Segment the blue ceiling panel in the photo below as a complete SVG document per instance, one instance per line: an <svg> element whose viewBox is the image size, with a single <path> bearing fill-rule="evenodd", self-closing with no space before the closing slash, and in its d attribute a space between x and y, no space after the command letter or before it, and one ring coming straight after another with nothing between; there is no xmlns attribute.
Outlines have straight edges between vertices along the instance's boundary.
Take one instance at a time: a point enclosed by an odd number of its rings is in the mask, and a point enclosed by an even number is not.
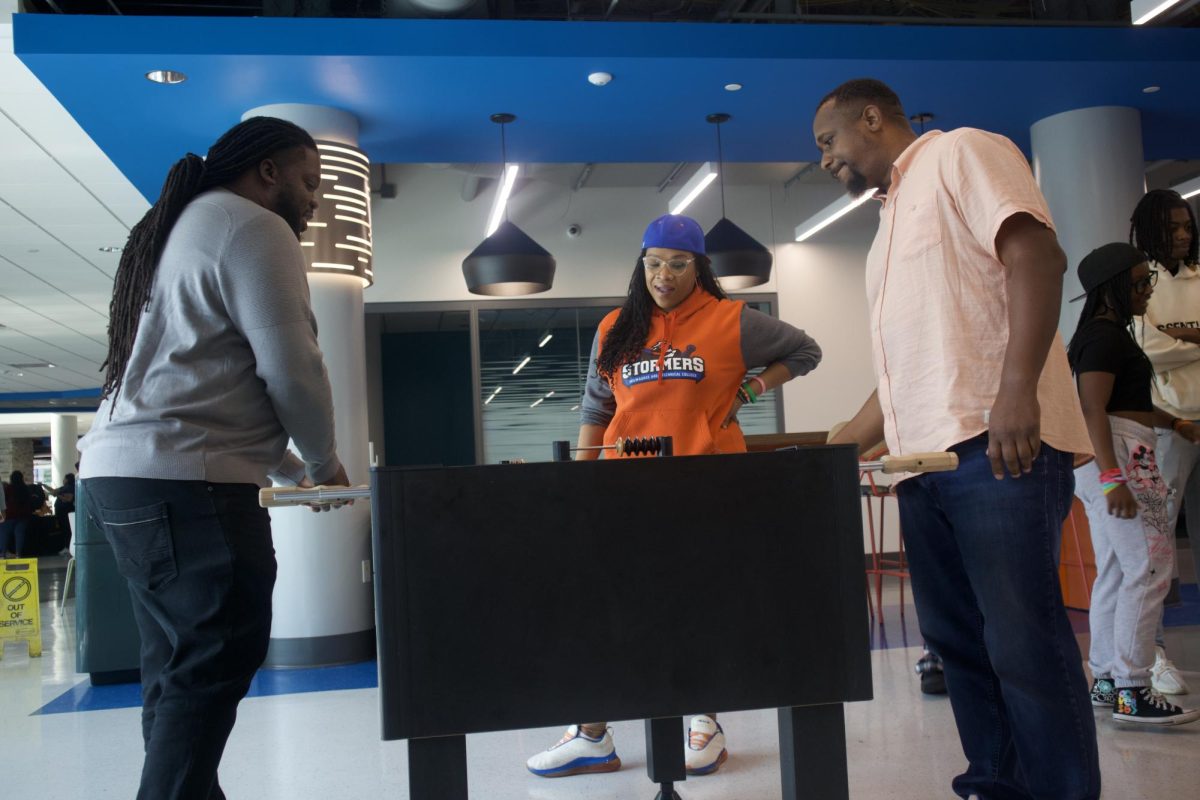
<svg viewBox="0 0 1200 800"><path fill-rule="evenodd" d="M727 161L804 161L815 157L810 128L812 109L824 93L847 78L878 76L896 88L909 112L932 111L938 128L972 125L1003 133L1028 150L1029 125L1053 113L1096 105L1125 105L1142 109L1146 159L1200 158L1200 94L1194 82L1200 57L1200 29L1183 29L681 24L259 18L173 18L15 14L15 51L144 195L155 197L169 165L188 150L203 153L212 140L254 106L285 102L335 106L357 114L361 122L361 144L375 162L474 162L499 160L498 134L488 115L501 110L519 115L508 133L510 159L529 162L659 162L707 160L716 157L714 135L704 115L721 110L734 116L722 131ZM165 87L143 78L151 69L174 69L189 75L185 83ZM615 75L611 85L590 86L585 75L598 69ZM745 85L738 93L723 90L732 81Z"/></svg>

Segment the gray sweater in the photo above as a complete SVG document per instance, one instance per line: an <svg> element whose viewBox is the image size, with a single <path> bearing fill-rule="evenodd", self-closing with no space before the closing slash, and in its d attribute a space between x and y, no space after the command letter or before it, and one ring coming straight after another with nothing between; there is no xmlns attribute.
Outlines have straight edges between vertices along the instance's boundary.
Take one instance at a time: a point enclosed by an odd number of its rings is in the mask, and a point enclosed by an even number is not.
<svg viewBox="0 0 1200 800"><path fill-rule="evenodd" d="M333 476L341 466L335 451L331 390L317 339L317 327L311 308L304 259L295 234L280 216L230 191L218 189L200 194L183 211L168 238L157 269L149 306L142 316L120 393L103 401L90 431L81 441L81 478L113 476L268 485L268 474L297 481L305 472L317 484ZM303 465L285 450L290 435L303 458Z"/></svg>

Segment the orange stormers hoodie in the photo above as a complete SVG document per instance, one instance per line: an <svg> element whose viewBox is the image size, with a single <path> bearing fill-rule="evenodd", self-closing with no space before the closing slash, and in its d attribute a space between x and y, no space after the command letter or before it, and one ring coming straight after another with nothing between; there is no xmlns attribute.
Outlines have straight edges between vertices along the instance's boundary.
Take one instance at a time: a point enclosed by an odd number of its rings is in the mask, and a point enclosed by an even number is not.
<svg viewBox="0 0 1200 800"><path fill-rule="evenodd" d="M743 301L719 300L698 285L682 303L670 312L654 309L647 341L640 358L627 364L611 379L617 411L605 431L604 444L612 446L617 438L672 436L675 455L746 452L744 437L736 422L720 429L746 373L740 342ZM602 343L619 315L619 308L606 316L599 326L599 339Z"/></svg>

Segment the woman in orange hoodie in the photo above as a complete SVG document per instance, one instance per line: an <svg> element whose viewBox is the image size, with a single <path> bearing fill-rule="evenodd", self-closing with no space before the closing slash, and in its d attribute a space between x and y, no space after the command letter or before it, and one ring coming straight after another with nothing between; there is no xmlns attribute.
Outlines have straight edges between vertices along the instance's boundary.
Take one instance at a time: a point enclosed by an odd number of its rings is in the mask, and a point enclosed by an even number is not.
<svg viewBox="0 0 1200 800"><path fill-rule="evenodd" d="M675 456L746 452L746 443L737 421L738 409L793 378L808 373L820 362L821 352L815 341L801 330L728 298L720 288L705 252L703 231L692 218L667 214L653 221L646 230L624 305L608 314L597 329L581 413L580 448L614 444L617 438L633 436L672 436ZM546 778L617 770L621 765L605 722L571 725L559 743L527 760L528 770ZM713 713L694 716L689 727L686 763L689 775L712 774L726 761L725 736ZM579 450L579 459L597 458L599 450ZM749 370L766 367L748 379Z"/></svg>

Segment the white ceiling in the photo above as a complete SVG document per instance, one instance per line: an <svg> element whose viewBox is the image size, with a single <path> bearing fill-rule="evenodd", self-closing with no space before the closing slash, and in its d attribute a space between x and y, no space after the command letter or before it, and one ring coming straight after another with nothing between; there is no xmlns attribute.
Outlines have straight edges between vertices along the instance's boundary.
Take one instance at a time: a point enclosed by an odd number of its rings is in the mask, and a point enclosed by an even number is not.
<svg viewBox="0 0 1200 800"><path fill-rule="evenodd" d="M101 384L98 371L106 353L107 310L119 253L101 253L100 247L124 245L130 226L144 214L149 205L41 84L13 54L11 22L0 5L0 344L0 394L93 388ZM11 366L33 362L52 363L56 367L24 368Z"/></svg>

